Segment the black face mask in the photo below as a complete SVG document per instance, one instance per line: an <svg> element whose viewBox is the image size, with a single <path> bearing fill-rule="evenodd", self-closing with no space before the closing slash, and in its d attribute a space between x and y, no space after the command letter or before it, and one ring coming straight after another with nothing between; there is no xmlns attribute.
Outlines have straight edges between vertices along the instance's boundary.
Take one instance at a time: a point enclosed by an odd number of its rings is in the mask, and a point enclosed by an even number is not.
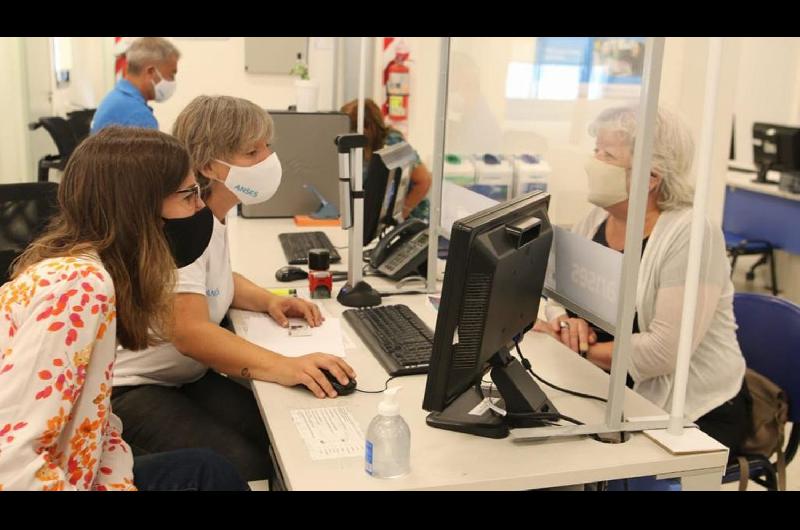
<svg viewBox="0 0 800 530"><path fill-rule="evenodd" d="M172 254L178 268L181 268L194 262L202 255L208 246L213 232L213 215L207 206L188 218L164 219L164 231Z"/></svg>

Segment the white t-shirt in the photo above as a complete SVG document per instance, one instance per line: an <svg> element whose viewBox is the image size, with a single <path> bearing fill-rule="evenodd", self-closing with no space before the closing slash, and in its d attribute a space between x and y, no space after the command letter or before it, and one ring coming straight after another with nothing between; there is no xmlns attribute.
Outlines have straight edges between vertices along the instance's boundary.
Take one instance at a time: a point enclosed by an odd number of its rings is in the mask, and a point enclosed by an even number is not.
<svg viewBox="0 0 800 530"><path fill-rule="evenodd" d="M234 294L233 274L230 262L229 245L226 225L214 217L214 228L209 245L204 253L194 262L178 270L176 293L193 293L205 295L207 301L210 321L216 324L221 322L232 302ZM140 351L118 350L113 382L114 386L153 384L169 386L177 386L197 381L207 372L207 366L179 352L170 342Z"/></svg>

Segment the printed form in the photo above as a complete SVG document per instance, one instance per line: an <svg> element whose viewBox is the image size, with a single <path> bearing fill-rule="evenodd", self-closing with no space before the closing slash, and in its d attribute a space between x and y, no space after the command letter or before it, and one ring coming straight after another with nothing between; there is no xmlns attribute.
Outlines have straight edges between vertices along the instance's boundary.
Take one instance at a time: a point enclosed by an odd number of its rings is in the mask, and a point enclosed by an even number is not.
<svg viewBox="0 0 800 530"><path fill-rule="evenodd" d="M364 434L347 407L327 407L312 409L302 409L290 411L292 419L304 442L312 460L321 460L338 458L363 457L364 453Z"/></svg>

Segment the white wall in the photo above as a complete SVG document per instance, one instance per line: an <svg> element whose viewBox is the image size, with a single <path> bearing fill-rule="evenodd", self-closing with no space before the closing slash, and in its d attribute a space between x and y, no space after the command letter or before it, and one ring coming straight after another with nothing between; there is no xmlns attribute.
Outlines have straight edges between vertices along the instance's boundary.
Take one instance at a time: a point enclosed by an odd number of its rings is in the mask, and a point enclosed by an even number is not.
<svg viewBox="0 0 800 530"><path fill-rule="evenodd" d="M736 161L746 165L751 165L753 160L752 137L752 123L756 121L797 126L800 122L800 38L792 37L744 37L741 44L740 65L736 83L737 88L735 102L736 132Z"/></svg>
<svg viewBox="0 0 800 530"><path fill-rule="evenodd" d="M24 53L20 37L1 37L0 42L0 69L4 80L0 85L0 153L0 183L10 183L24 181L29 179L30 171L28 167L28 134L24 88L26 84L24 80L25 72L23 60Z"/></svg>
<svg viewBox="0 0 800 530"><path fill-rule="evenodd" d="M179 113L191 100L200 95L227 95L245 98L267 109L285 109L296 103L294 77L288 75L249 74L245 70L244 37L232 37L225 39L213 39L170 37L182 54L178 66L177 89L173 97L162 103L150 102L162 131L170 132L173 124ZM320 110L333 110L333 38L310 38L309 67L310 77L320 83Z"/></svg>
<svg viewBox="0 0 800 530"><path fill-rule="evenodd" d="M439 88L440 64L440 37L413 37L405 39L409 47L411 62L409 66L411 71L410 84L408 141L416 150L427 167L432 170L434 143L436 99Z"/></svg>
<svg viewBox="0 0 800 530"><path fill-rule="evenodd" d="M724 202L725 179L727 171L731 129L731 116L734 111L734 100L738 91L737 78L740 69L739 60L741 39L736 37L722 38L722 55L718 90L714 96L714 109L704 109L709 38L681 38L667 38L661 87L660 104L678 112L690 127L696 146L694 164L691 177L693 182L701 170L698 166L703 121L714 112L715 120L712 125L713 135L711 147L711 169L707 210L707 218L721 225Z"/></svg>
<svg viewBox="0 0 800 530"><path fill-rule="evenodd" d="M106 94L113 86L113 56L111 52L111 46L114 37L72 37L72 69L70 73L70 81L67 86L55 89L53 95L53 114L64 116L70 111L83 108L95 108Z"/></svg>

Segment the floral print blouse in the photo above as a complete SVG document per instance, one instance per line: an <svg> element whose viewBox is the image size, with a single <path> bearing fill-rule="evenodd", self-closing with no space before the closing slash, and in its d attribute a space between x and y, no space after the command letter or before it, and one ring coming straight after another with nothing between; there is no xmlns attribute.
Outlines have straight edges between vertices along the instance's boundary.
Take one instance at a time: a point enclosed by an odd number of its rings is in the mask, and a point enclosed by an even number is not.
<svg viewBox="0 0 800 530"><path fill-rule="evenodd" d="M96 255L46 259L30 267L16 279L0 286L0 490L135 490L133 482L133 459L129 446L121 439L122 423L111 411L110 402L116 341L115 299L112 279Z"/></svg>

